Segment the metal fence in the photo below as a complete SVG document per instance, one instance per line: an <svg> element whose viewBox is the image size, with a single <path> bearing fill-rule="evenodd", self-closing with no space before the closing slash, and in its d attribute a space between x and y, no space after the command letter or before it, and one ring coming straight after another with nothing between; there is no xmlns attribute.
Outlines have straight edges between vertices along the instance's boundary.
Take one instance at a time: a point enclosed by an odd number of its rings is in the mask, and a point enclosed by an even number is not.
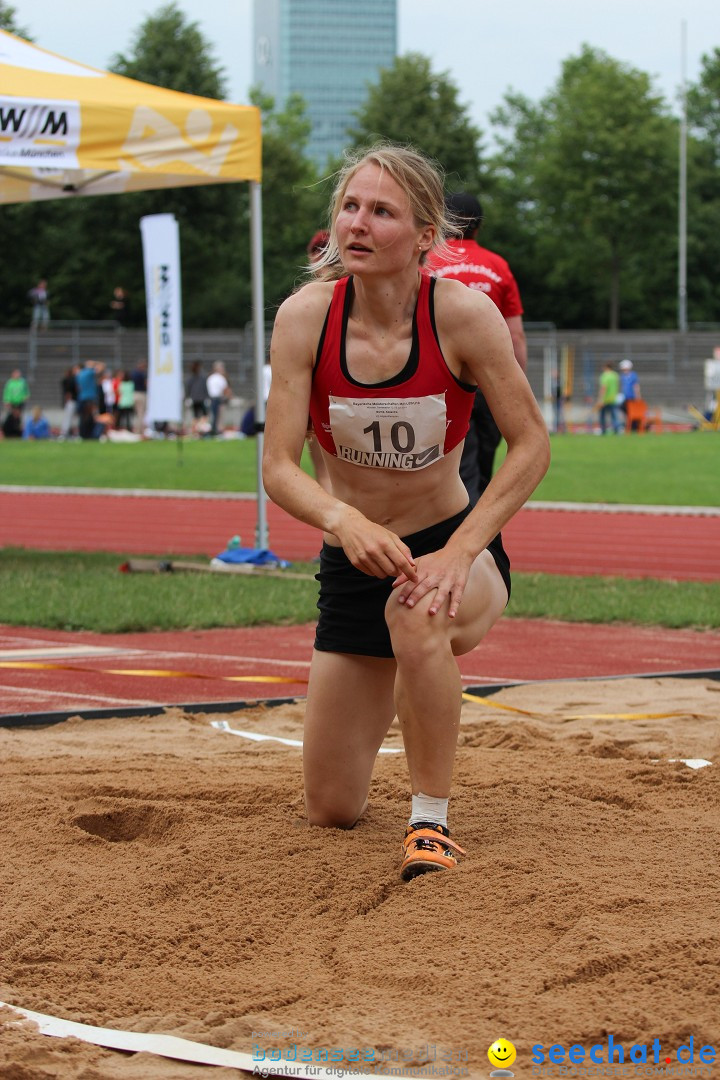
<svg viewBox="0 0 720 1080"><path fill-rule="evenodd" d="M148 339L146 330L126 330L113 323L81 323L61 324L51 322L47 330L29 331L0 331L0 383L4 383L13 368L20 368L29 381L32 403L49 410L62 405L60 383L68 368L93 360L104 363L111 372L120 369L131 371L148 356ZM188 374L193 361L201 361L207 373L216 360L225 364L230 385L236 396L250 403L254 396L253 382L252 329L250 325L242 330L185 330L183 336L184 367ZM270 326L266 332L269 340Z"/></svg>
<svg viewBox="0 0 720 1080"><path fill-rule="evenodd" d="M639 379L643 398L669 418L688 419L688 405L703 409L709 402L704 383L704 363L720 344L720 331L712 330L691 332L635 331L618 332L556 330L547 324L526 324L528 344L528 379L537 398L543 404L550 424L556 374L569 397L567 412L572 417L588 416L602 367L609 360L617 366L624 357L632 360ZM0 382L4 383L12 370L18 366L29 379L32 403L47 409L61 406L60 382L68 367L92 359L104 362L109 369L130 369L147 356L147 334L145 330L125 330L113 324L51 324L46 331L0 331ZM185 371L198 359L208 373L214 361L223 361L234 394L248 403L254 399L252 326L234 330L184 330L183 343Z"/></svg>
<svg viewBox="0 0 720 1080"><path fill-rule="evenodd" d="M652 406L660 409L667 420L688 420L688 406L692 405L701 410L710 404L705 386L705 361L712 358L714 349L720 346L720 331L697 332L629 331L624 332L535 330L530 323L527 328L528 348L528 377L536 397L544 403L547 414L554 396L556 378L569 397L568 407L571 416L588 415L597 394L599 376L605 363L612 362L617 369L623 359L630 359L638 376L642 397Z"/></svg>

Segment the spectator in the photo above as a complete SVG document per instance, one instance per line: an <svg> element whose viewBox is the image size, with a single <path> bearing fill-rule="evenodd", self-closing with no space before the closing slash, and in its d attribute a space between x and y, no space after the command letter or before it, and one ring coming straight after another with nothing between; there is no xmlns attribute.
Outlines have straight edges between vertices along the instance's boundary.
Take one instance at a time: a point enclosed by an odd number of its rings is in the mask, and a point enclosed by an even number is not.
<svg viewBox="0 0 720 1080"><path fill-rule="evenodd" d="M22 430L22 416L20 408L16 405L12 405L4 419L2 426L2 433L5 438L21 438L23 433Z"/></svg>
<svg viewBox="0 0 720 1080"><path fill-rule="evenodd" d="M41 279L33 288L29 290L28 295L32 305L31 330L39 328L43 330L47 329L49 322L50 315L49 302L49 294L46 279Z"/></svg>
<svg viewBox="0 0 720 1080"><path fill-rule="evenodd" d="M222 404L232 395L225 373L225 365L217 360L213 365L212 372L207 380L207 390L210 401L212 424L210 434L216 436L219 432L219 426Z"/></svg>
<svg viewBox="0 0 720 1080"><path fill-rule="evenodd" d="M27 401L30 395L27 381L22 375L20 369L14 369L11 374L5 385L3 393L3 404L9 407L15 406L22 412Z"/></svg>
<svg viewBox="0 0 720 1080"><path fill-rule="evenodd" d="M112 429L113 416L109 413L101 413L99 412L95 414L91 438L101 441L107 441L107 432Z"/></svg>
<svg viewBox="0 0 720 1080"><path fill-rule="evenodd" d="M99 409L101 413L106 412L114 418L116 414L117 397L114 378L110 371L103 367L101 382L101 387L104 404L104 408Z"/></svg>
<svg viewBox="0 0 720 1080"><path fill-rule="evenodd" d="M61 398L63 410L63 416L61 426L60 439L68 439L73 433L74 424L77 413L77 398L78 394L76 378L79 368L75 365L67 369L61 381Z"/></svg>
<svg viewBox="0 0 720 1080"><path fill-rule="evenodd" d="M601 431L603 435L607 433L609 418L611 427L617 435L620 431L621 427L617 411L617 401L619 393L619 377L611 361L604 363L602 374L599 379L599 386L596 407L600 414Z"/></svg>
<svg viewBox="0 0 720 1080"><path fill-rule="evenodd" d="M112 379L112 384L115 400L115 404L113 410L115 427L117 427L118 413L119 388L121 382L125 376L125 374L121 369L117 369L113 372Z"/></svg>
<svg viewBox="0 0 720 1080"><path fill-rule="evenodd" d="M147 399L147 361L142 359L137 365L130 376L134 386L134 410L137 421L138 434L143 435L145 428L145 418Z"/></svg>
<svg viewBox="0 0 720 1080"><path fill-rule="evenodd" d="M45 440L50 438L51 432L49 421L43 416L41 407L37 406L33 410L31 416L26 420L23 432L23 438L27 440Z"/></svg>
<svg viewBox="0 0 720 1080"><path fill-rule="evenodd" d="M246 410L241 420L240 429L241 434L247 437L255 437L257 433L256 428L256 412L254 404ZM272 371L270 363L266 362L263 366L263 391L265 404L269 396L272 378Z"/></svg>
<svg viewBox="0 0 720 1080"><path fill-rule="evenodd" d="M626 358L621 361L619 366L620 370L620 392L623 411L627 419L627 401L641 400L641 392L638 377L634 370L632 361ZM639 430L640 424L639 420L634 420L631 426L631 430Z"/></svg>
<svg viewBox="0 0 720 1080"><path fill-rule="evenodd" d="M207 379L201 361L196 361L192 364L190 374L186 380L185 389L185 396L192 409L193 421L192 432L197 434L198 422L207 416L207 400L208 396L207 385Z"/></svg>
<svg viewBox="0 0 720 1080"><path fill-rule="evenodd" d="M120 430L124 427L128 432L133 432L133 415L135 407L136 396L135 384L132 377L128 376L123 372L119 383L117 409L117 429Z"/></svg>
<svg viewBox="0 0 720 1080"><path fill-rule="evenodd" d="M127 291L120 285L114 287L113 294L110 304L111 313L114 320L119 323L121 327L126 327L129 316L129 297Z"/></svg>
<svg viewBox="0 0 720 1080"><path fill-rule="evenodd" d="M327 230L319 230L313 236L307 246L307 252L311 265L317 262L325 253L329 244L330 235Z"/></svg>
<svg viewBox="0 0 720 1080"><path fill-rule="evenodd" d="M463 282L471 289L485 293L502 313L508 327L516 360L524 373L527 367L527 346L522 320L523 309L518 287L507 261L496 253L479 245L476 238L483 219L482 207L475 196L465 191L446 195L446 208L453 222L462 232L462 238L446 240L447 254L431 253L425 266L434 276ZM482 394L477 391L470 425L462 451L460 475L468 491L472 506L476 503L493 477L495 454L502 436Z"/></svg>
<svg viewBox="0 0 720 1080"><path fill-rule="evenodd" d="M556 434L568 432L564 413L564 405L567 398L562 383L562 379L560 374L557 370L553 372L553 394L554 416L554 430Z"/></svg>
<svg viewBox="0 0 720 1080"><path fill-rule="evenodd" d="M106 369L105 364L98 361L95 365L97 398L97 409L100 414L104 414L107 410L105 398L105 383Z"/></svg>
<svg viewBox="0 0 720 1080"><path fill-rule="evenodd" d="M626 358L621 361L619 365L620 373L620 391L623 396L623 401L632 400L639 400L641 397L640 387L638 377L634 370L633 362Z"/></svg>
<svg viewBox="0 0 720 1080"><path fill-rule="evenodd" d="M76 376L77 390L77 405L79 416L79 435L82 440L92 439L98 400L96 372L95 362L87 359L84 364L78 371Z"/></svg>

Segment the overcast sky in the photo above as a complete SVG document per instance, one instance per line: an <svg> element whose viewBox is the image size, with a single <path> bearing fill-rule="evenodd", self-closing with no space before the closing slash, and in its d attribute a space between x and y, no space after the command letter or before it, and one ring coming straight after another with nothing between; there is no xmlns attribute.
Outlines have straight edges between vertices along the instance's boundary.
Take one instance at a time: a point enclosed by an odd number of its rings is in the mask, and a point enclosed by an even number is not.
<svg viewBox="0 0 720 1080"><path fill-rule="evenodd" d="M474 122L486 128L488 116L510 87L537 101L559 76L562 61L588 43L655 77L656 87L675 108L681 77L681 26L684 19L687 27L687 77L691 81L698 77L702 55L720 46L720 0L556 0L514 0L508 3L489 3L485 0L399 0L399 52L417 51L431 57L434 71L450 73ZM106 68L113 53L128 51L134 34L147 16L158 10L163 0L13 0L17 22L28 29L41 47L96 67ZM245 103L252 78L252 0L177 0L185 14L198 24L227 72L231 101Z"/></svg>

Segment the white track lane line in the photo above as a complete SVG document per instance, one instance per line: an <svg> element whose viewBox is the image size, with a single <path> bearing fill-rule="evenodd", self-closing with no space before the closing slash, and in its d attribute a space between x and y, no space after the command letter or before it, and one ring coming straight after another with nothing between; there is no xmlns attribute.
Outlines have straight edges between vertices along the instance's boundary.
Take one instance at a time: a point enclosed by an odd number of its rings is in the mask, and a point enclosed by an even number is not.
<svg viewBox="0 0 720 1080"><path fill-rule="evenodd" d="M10 632L7 627L0 631L0 646L9 648L22 647L36 647L40 648L61 646L63 643L55 639L47 639L39 637L32 637L25 635L17 635Z"/></svg>
<svg viewBox="0 0 720 1080"><path fill-rule="evenodd" d="M166 650L155 650L149 649L146 654L156 658L173 659L198 659L210 661L215 660L226 662L231 662L280 666L309 670L312 662L306 661L233 654L225 654L206 652L190 652ZM461 673L461 677L464 681L494 683L499 682L528 681L517 675L491 675L467 674Z"/></svg>
<svg viewBox="0 0 720 1080"><path fill-rule="evenodd" d="M109 697L109 696L86 694L53 690L43 690L36 687L25 687L14 685L0 684L0 693L5 692L10 696L15 694L48 702L55 697L60 702L76 701L80 702L94 702L116 707L132 706L153 707L160 705L173 706L168 702L153 700ZM66 711L57 709L52 711Z"/></svg>
<svg viewBox="0 0 720 1080"><path fill-rule="evenodd" d="M144 654L155 658L182 659L199 659L208 661L217 660L225 662L250 663L301 668L306 670L310 668L310 661L304 661L233 654L224 654L208 652L194 652L147 649Z"/></svg>
<svg viewBox="0 0 720 1080"><path fill-rule="evenodd" d="M107 656L115 651L117 655L125 654L144 655L166 659L198 659L208 661L234 662L286 667L309 670L312 661L285 659L287 658L255 656L250 655L164 649L125 649L107 647ZM518 675L481 675L460 673L462 680L483 683L522 681ZM57 647L57 642L46 642L42 639L12 638L7 640L17 640L26 645L30 644L40 647L45 645ZM7 658L0 650L0 659L21 658L21 650L9 649ZM102 655L101 650L105 648L89 646L85 655L91 657L95 651L98 656ZM4 635L0 634L0 648L4 642Z"/></svg>
<svg viewBox="0 0 720 1080"><path fill-rule="evenodd" d="M69 645L67 646L0 649L0 660L57 660L77 658L103 658L113 656L143 655L145 651L130 649L94 646Z"/></svg>

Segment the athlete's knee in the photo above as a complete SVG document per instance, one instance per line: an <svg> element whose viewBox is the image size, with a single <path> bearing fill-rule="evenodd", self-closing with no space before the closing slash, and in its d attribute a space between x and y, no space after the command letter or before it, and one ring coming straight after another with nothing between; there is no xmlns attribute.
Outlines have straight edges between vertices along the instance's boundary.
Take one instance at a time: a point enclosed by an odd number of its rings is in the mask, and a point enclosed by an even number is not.
<svg viewBox="0 0 720 1080"><path fill-rule="evenodd" d="M411 609L398 603L397 597L393 595L386 606L385 614L396 660L401 663L411 660L415 663L423 664L428 659L437 655L439 650L449 649L449 643L451 624L446 612L441 611L431 617L427 611L428 604L421 604Z"/></svg>
<svg viewBox="0 0 720 1080"><path fill-rule="evenodd" d="M307 820L310 825L329 828L350 829L354 826L362 815L367 805L367 798L362 801L340 797L334 797L329 793L321 791L314 792L306 787L305 798Z"/></svg>

